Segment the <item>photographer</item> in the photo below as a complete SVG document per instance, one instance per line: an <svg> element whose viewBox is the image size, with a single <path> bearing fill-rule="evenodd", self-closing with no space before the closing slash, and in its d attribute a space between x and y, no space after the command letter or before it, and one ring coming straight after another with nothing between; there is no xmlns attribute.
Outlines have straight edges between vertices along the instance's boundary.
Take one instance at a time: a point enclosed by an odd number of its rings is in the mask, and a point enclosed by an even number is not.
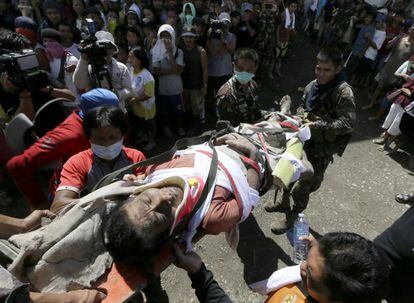
<svg viewBox="0 0 414 303"><path fill-rule="evenodd" d="M33 87L29 88L24 86L28 83L16 83L16 79L20 79L23 75L20 72L10 71L7 64L8 59L2 58L0 65L0 105L5 114L6 114L0 126L1 128L5 126L5 122L11 119L15 114L23 113L32 120L36 111L44 104L51 99L63 96L69 98L74 99L73 94L66 94L62 95L60 91L45 83L44 82L41 88ZM24 49L29 49L29 40L23 36L14 32L5 30L0 32L0 44L2 47L0 50L2 56L6 55L11 52L18 52Z"/></svg>
<svg viewBox="0 0 414 303"><path fill-rule="evenodd" d="M208 59L208 74L209 78L208 83L209 94L210 98L214 100L215 95L223 84L231 77L233 71L232 58L232 54L234 53L236 46L236 39L235 35L229 32L230 17L228 13L221 13L217 20L212 21L211 26L208 32L209 39L207 41L206 48Z"/></svg>
<svg viewBox="0 0 414 303"><path fill-rule="evenodd" d="M75 86L82 92L88 91L92 88L99 87L110 89L118 95L121 109L126 113L125 104L125 97L132 92L131 76L126 66L112 57L118 52L118 48L111 33L104 31L99 31L95 33L96 41L94 47L101 46L105 46L106 56L103 58L92 58L93 61L104 59L104 66L99 67L98 73L106 72L107 76L101 81L96 78L96 71L97 72L90 62L90 55L94 55L94 52L85 53L90 45L85 45L85 41L81 42L81 47L84 52L82 54L74 73L73 78Z"/></svg>

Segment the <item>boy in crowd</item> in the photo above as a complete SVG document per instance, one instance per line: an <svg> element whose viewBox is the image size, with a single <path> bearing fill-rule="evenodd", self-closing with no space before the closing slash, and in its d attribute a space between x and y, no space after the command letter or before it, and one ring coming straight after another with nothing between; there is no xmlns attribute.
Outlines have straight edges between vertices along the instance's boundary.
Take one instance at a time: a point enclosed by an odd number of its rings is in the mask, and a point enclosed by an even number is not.
<svg viewBox="0 0 414 303"><path fill-rule="evenodd" d="M185 26L181 35L183 42L184 61L185 65L182 76L184 88L183 97L184 104L187 114L188 112L187 119L189 119L189 129L187 133L189 135L194 134L194 130L202 130L205 123L205 98L207 91L208 72L207 67L207 55L205 49L195 43L197 36L195 27L191 26Z"/></svg>
<svg viewBox="0 0 414 303"><path fill-rule="evenodd" d="M120 108L113 106L101 106L90 110L83 120L83 130L85 135L89 140L91 148L80 152L68 159L64 165L60 177L60 183L57 189L51 208L53 212L57 213L69 204L79 199L80 196L86 192L91 192L98 181L107 174L131 164L145 160L145 156L140 151L130 148L125 147L123 144L124 137L128 129L128 122ZM130 173L144 173L141 168Z"/></svg>

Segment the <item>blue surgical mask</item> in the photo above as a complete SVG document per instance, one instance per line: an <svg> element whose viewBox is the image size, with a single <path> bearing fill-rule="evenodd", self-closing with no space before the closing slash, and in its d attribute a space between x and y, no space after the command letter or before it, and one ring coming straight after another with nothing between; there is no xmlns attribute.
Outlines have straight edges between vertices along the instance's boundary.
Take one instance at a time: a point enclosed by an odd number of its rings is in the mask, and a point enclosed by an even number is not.
<svg viewBox="0 0 414 303"><path fill-rule="evenodd" d="M237 81L242 84L246 84L251 80L252 80L255 75L255 74L248 72L242 72L234 70L234 76Z"/></svg>
<svg viewBox="0 0 414 303"><path fill-rule="evenodd" d="M121 139L121 140L109 146L104 146L98 145L91 143L91 149L93 153L93 154L102 159L107 160L112 160L116 158L121 152L123 147L123 139Z"/></svg>
<svg viewBox="0 0 414 303"><path fill-rule="evenodd" d="M194 18L192 15L185 15L185 21L186 19L185 23L188 25L192 25L192 22Z"/></svg>

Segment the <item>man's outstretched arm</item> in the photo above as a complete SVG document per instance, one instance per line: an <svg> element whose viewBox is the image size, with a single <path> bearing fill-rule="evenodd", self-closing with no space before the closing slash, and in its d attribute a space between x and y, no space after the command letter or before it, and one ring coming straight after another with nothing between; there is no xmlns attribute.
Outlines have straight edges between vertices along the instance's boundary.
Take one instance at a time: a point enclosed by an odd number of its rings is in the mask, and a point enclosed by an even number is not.
<svg viewBox="0 0 414 303"><path fill-rule="evenodd" d="M207 269L199 256L195 252L191 252L186 255L177 244L173 244L174 252L176 259L174 263L176 266L185 270L186 270L192 282L192 288L195 289L195 293L200 303L225 303L232 302L224 291L214 279L212 272Z"/></svg>

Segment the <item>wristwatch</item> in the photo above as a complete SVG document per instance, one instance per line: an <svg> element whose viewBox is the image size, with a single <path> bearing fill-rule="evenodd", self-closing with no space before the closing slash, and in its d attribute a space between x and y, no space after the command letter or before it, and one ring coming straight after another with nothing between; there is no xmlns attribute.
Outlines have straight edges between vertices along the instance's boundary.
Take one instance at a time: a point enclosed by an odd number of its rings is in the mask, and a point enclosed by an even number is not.
<svg viewBox="0 0 414 303"><path fill-rule="evenodd" d="M52 92L54 88L54 87L50 85L49 87L48 85L48 94L52 93Z"/></svg>

